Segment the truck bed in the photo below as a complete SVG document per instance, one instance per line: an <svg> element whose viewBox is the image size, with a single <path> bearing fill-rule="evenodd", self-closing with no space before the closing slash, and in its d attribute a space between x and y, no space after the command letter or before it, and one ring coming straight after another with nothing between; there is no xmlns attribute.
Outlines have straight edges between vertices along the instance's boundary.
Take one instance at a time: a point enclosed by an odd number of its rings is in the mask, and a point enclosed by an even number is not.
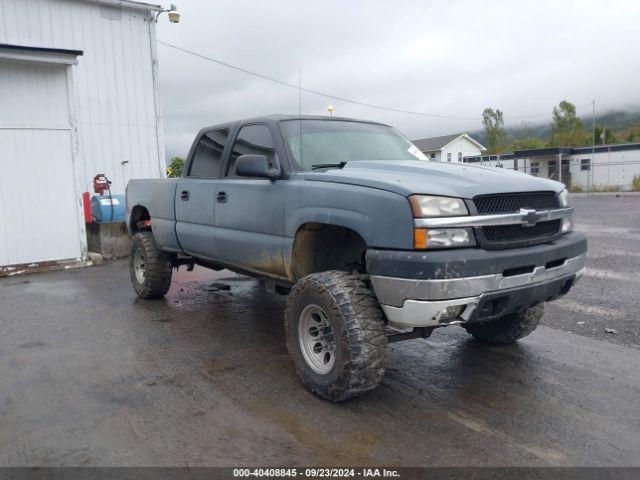
<svg viewBox="0 0 640 480"><path fill-rule="evenodd" d="M142 179L132 180L128 183L126 195L127 201L127 214L130 215L136 205L143 205L148 209L153 226L154 236L157 244L162 248L179 251L180 247L176 234L175 225L176 221L175 210L175 196L179 179Z"/></svg>

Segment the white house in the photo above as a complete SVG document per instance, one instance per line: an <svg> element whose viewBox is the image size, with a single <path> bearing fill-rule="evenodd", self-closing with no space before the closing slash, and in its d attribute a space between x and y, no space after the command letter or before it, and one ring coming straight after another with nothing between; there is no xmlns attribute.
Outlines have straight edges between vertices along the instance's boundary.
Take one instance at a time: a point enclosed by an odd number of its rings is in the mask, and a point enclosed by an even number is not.
<svg viewBox="0 0 640 480"><path fill-rule="evenodd" d="M81 198L95 174L104 173L113 181L112 193L124 193L128 179L160 177L164 175L164 145L158 93L155 18L160 6L125 0L0 0L0 274L16 270L25 265L83 261L86 256L86 237Z"/></svg>
<svg viewBox="0 0 640 480"><path fill-rule="evenodd" d="M464 157L475 156L481 155L486 148L466 133L458 133L456 134L414 140L413 142L430 160L437 161L462 162Z"/></svg>
<svg viewBox="0 0 640 480"><path fill-rule="evenodd" d="M465 157L464 161L468 163L479 163L486 166L494 166L514 169L544 178L549 178L560 181L571 187L587 190L611 188L624 191L632 188L634 176L640 179L640 143L601 145L591 147L555 147L517 151L509 154L486 156L475 156ZM557 165L563 165L560 170Z"/></svg>

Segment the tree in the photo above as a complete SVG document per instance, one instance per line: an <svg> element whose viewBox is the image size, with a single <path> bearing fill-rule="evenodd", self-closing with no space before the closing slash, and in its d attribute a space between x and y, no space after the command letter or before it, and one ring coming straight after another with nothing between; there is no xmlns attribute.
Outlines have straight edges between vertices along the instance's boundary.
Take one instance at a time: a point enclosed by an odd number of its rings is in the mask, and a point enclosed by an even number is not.
<svg viewBox="0 0 640 480"><path fill-rule="evenodd" d="M619 132L619 135L624 141L633 143L634 142L640 142L640 124L636 124L627 128L621 132Z"/></svg>
<svg viewBox="0 0 640 480"><path fill-rule="evenodd" d="M482 121L485 131L488 149L487 153L490 154L500 153L505 143L505 132L504 127L503 112L498 109L494 110L488 106L482 113Z"/></svg>
<svg viewBox="0 0 640 480"><path fill-rule="evenodd" d="M590 136L583 129L582 123L576 114L576 110L575 105L567 101L563 100L553 110L552 135L551 137L550 146L562 146L571 147L587 145L590 143Z"/></svg>
<svg viewBox="0 0 640 480"><path fill-rule="evenodd" d="M619 143L618 139L611 129L601 125L596 125L594 131L595 129L595 144L608 144Z"/></svg>
<svg viewBox="0 0 640 480"><path fill-rule="evenodd" d="M173 157L171 160L169 165L166 170L167 172L167 176L171 178L177 178L182 176L182 171L185 163L185 159L180 157Z"/></svg>
<svg viewBox="0 0 640 480"><path fill-rule="evenodd" d="M541 139L537 137L533 137L532 136L521 138L516 140L511 143L507 150L509 151L524 150L536 149L543 148L547 146L546 142Z"/></svg>

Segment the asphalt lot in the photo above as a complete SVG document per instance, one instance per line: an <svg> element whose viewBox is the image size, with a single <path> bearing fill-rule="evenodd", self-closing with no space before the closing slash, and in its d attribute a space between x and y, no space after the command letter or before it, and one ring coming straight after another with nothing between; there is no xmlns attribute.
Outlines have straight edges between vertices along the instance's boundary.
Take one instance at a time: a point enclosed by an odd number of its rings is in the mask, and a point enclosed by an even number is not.
<svg viewBox="0 0 640 480"><path fill-rule="evenodd" d="M288 355L283 336L283 298L266 293L255 281L223 272L180 270L166 299L151 301L137 300L129 284L127 262L117 261L98 267L0 279L0 465L228 465L385 465L389 466L640 465L640 341L637 323L640 251L640 196L584 198L576 201L578 228L589 234L590 254L586 276L566 298L548 306L545 325L513 347L488 347L475 342L460 328L441 329L429 339L404 342L391 346L386 377L378 389L365 396L337 405L316 398L300 385ZM230 284L230 291L208 291L213 279Z"/></svg>
<svg viewBox="0 0 640 480"><path fill-rule="evenodd" d="M640 195L622 197L608 196L574 197L575 217L575 228L588 236L589 245L586 274L571 293L561 300L547 304L543 323L551 327L640 349ZM607 333L608 328L616 333Z"/></svg>

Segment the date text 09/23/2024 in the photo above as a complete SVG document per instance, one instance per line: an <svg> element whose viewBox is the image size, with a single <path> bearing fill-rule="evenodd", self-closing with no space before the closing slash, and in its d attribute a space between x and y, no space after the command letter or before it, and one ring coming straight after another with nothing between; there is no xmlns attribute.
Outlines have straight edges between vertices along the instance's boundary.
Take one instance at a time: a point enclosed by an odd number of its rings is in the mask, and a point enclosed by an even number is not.
<svg viewBox="0 0 640 480"><path fill-rule="evenodd" d="M233 470L233 478L241 478L245 477L250 478L312 478L400 478L401 476L397 470L384 468L306 468L302 469L292 468L239 468Z"/></svg>

